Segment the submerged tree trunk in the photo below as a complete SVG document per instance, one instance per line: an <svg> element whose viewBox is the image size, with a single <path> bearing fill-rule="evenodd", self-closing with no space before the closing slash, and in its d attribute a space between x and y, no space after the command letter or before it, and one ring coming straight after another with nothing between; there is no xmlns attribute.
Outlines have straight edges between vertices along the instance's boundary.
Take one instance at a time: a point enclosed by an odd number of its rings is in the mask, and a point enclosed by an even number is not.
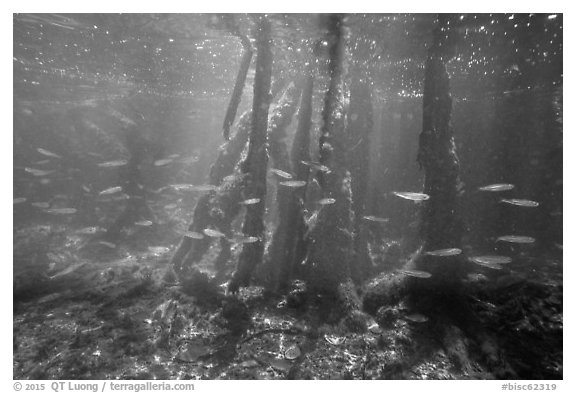
<svg viewBox="0 0 576 393"><path fill-rule="evenodd" d="M240 286L248 286L254 267L261 262L264 250L264 224L263 220L265 211L266 179L268 156L266 145L267 141L268 114L271 98L270 92L272 67L271 32L271 23L265 15L260 15L258 23L256 70L254 88L253 111L253 118L247 159L242 163L242 172L247 174L245 194L246 198L259 198L259 203L248 205L242 232L247 236L258 237L259 242L244 244L240 255L237 269L229 285L230 292L236 292Z"/></svg>
<svg viewBox="0 0 576 393"><path fill-rule="evenodd" d="M236 132L233 138L222 146L216 160L210 170L208 181L210 185L216 186L220 186L224 178L232 173L237 163L246 144L251 124L252 111L247 111L241 117L238 123ZM211 242L211 238L195 239L184 236L172 258L171 262L177 271L181 269L185 261L189 264L197 262L210 246ZM207 192L199 198L193 213L193 219L187 230L200 233L213 222L212 211L213 199L217 195L213 192Z"/></svg>
<svg viewBox="0 0 576 393"><path fill-rule="evenodd" d="M250 47L245 46L244 53L241 62L233 92L226 113L223 126L223 135L225 140L229 140L229 132L235 118L245 84L246 77L248 72L253 52Z"/></svg>
<svg viewBox="0 0 576 393"><path fill-rule="evenodd" d="M418 162L425 172L425 187L424 192L431 197L425 202L422 229L425 242L424 251L453 248L461 248L462 227L458 211L459 162L456 150L451 122L452 100L450 96L449 76L446 70L446 63L450 58L454 49L445 39L446 34L443 29L447 29L447 16L440 15L439 24L434 33L434 42L429 51L426 63L423 102L423 129L420 135L420 143L418 155ZM418 286L433 294L452 293L460 282L464 266L460 256L438 257L424 255L416 261L416 268L432 273L432 278L425 280L418 280Z"/></svg>
<svg viewBox="0 0 576 393"><path fill-rule="evenodd" d="M270 267L273 271L276 290L284 289L291 276L291 268L294 250L297 217L302 217L299 201L305 193L305 187L292 188L279 185L277 192L277 202L279 213L279 222L271 241L268 258ZM287 137L286 133L287 121L283 128L277 128L270 133L270 155L275 168L293 174L295 166L291 162L286 141ZM286 94L290 91L291 107L286 110L291 110L289 119L290 121L297 107L298 100L301 89L291 86ZM309 136L305 149L309 148ZM287 179L277 178L277 182ZM298 132L296 138L302 139Z"/></svg>
<svg viewBox="0 0 576 393"><path fill-rule="evenodd" d="M348 132L350 150L348 154L352 179L353 209L355 217L354 226L354 262L352 266L352 278L358 283L368 276L372 267L368 252L368 228L363 218L366 211L370 157L370 138L373 126L372 98L369 79L366 75L362 75L359 68L352 80L351 87Z"/></svg>
<svg viewBox="0 0 576 393"><path fill-rule="evenodd" d="M328 167L330 171L321 173L320 180L324 200L328 204L319 204L317 224L310 228L309 237L310 244L307 257L308 277L311 289L317 292L326 293L337 300L338 307L348 315L361 306L351 279L350 268L352 253L353 214L352 209L351 175L347 168L345 161L347 146L345 119L345 102L347 95L345 81L347 71L346 52L347 29L341 15L329 15L327 19L330 87L326 93L322 116L323 120L320 139L320 163Z"/></svg>

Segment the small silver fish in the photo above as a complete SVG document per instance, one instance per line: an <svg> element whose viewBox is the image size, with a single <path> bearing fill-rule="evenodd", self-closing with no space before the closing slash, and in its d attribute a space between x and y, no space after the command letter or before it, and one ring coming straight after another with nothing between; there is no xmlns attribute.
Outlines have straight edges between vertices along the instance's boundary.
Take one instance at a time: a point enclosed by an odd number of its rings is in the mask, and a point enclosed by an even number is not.
<svg viewBox="0 0 576 393"><path fill-rule="evenodd" d="M286 179L292 179L293 176L289 173L281 170L279 169L272 168L270 171L279 176Z"/></svg>
<svg viewBox="0 0 576 393"><path fill-rule="evenodd" d="M51 279L55 279L55 278L64 276L70 274L78 269L83 266L87 264L86 262L80 262L82 263L74 264L59 272L54 275L49 277Z"/></svg>
<svg viewBox="0 0 576 393"><path fill-rule="evenodd" d="M288 187L296 188L305 186L307 184L305 181L297 180L291 180L287 181L281 182L278 184L280 185Z"/></svg>
<svg viewBox="0 0 576 393"><path fill-rule="evenodd" d="M154 254L163 254L169 252L170 250L169 248L160 246L156 247L151 247L153 246L149 247L148 246L148 250Z"/></svg>
<svg viewBox="0 0 576 393"><path fill-rule="evenodd" d="M226 237L224 236L226 235L219 231L207 228L203 230L203 232L206 236L215 238Z"/></svg>
<svg viewBox="0 0 576 393"><path fill-rule="evenodd" d="M170 187L177 191L184 190L194 190L195 186L192 184L176 184L169 186ZM160 192L164 189L162 188L157 191Z"/></svg>
<svg viewBox="0 0 576 393"><path fill-rule="evenodd" d="M89 193L91 191L90 188L86 187L88 186L82 185L82 189L87 193Z"/></svg>
<svg viewBox="0 0 576 393"><path fill-rule="evenodd" d="M97 164L98 167L102 167L106 168L113 167L118 167L126 165L129 162L126 160L113 160L115 161L110 161Z"/></svg>
<svg viewBox="0 0 576 393"><path fill-rule="evenodd" d="M419 278L429 278L433 275L431 273L423 271L417 270L401 270L400 273L409 276Z"/></svg>
<svg viewBox="0 0 576 393"><path fill-rule="evenodd" d="M252 236L248 236L238 235L232 239L233 242L241 244L247 244L254 243L260 240L260 238Z"/></svg>
<svg viewBox="0 0 576 393"><path fill-rule="evenodd" d="M42 209L46 209L50 207L50 204L47 202L35 202L30 204L33 206Z"/></svg>
<svg viewBox="0 0 576 393"><path fill-rule="evenodd" d="M122 191L122 187L120 186L115 186L117 187L112 187L104 190L99 193L99 195L111 195Z"/></svg>
<svg viewBox="0 0 576 393"><path fill-rule="evenodd" d="M259 198L250 198L252 199L248 199L241 202L239 202L239 204L244 205L251 205L259 203L262 200Z"/></svg>
<svg viewBox="0 0 576 393"><path fill-rule="evenodd" d="M389 221L389 219L387 218L382 218L371 215L367 216L364 216L363 219L369 221L381 223L385 223Z"/></svg>
<svg viewBox="0 0 576 393"><path fill-rule="evenodd" d="M91 235L96 233L102 230L102 228L98 227L87 227L79 230L75 233L87 235Z"/></svg>
<svg viewBox="0 0 576 393"><path fill-rule="evenodd" d="M60 215L71 214L73 214L77 212L77 209L73 208L54 208L52 209L47 209L43 211L50 214Z"/></svg>
<svg viewBox="0 0 576 393"><path fill-rule="evenodd" d="M193 187L193 190L204 192L207 191L212 191L217 189L217 186L208 184L204 184L206 185L197 185Z"/></svg>
<svg viewBox="0 0 576 393"><path fill-rule="evenodd" d="M35 164L40 165L44 165L51 162L49 159L45 159L47 160L43 160L35 162Z"/></svg>
<svg viewBox="0 0 576 393"><path fill-rule="evenodd" d="M173 159L180 157L180 154L173 154L169 156L168 157L168 158Z"/></svg>
<svg viewBox="0 0 576 393"><path fill-rule="evenodd" d="M333 204L336 202L336 199L332 198L325 198L318 200L317 203L324 206L324 205L328 205Z"/></svg>
<svg viewBox="0 0 576 393"><path fill-rule="evenodd" d="M377 324L379 323L373 323L368 327L368 331L374 334L380 334L383 332L382 328Z"/></svg>
<svg viewBox="0 0 576 393"><path fill-rule="evenodd" d="M495 263L485 263L478 261L477 261L470 259L473 262L481 266L492 269L497 270L502 270L503 268L501 264Z"/></svg>
<svg viewBox="0 0 576 393"><path fill-rule="evenodd" d="M56 171L54 170L41 170L33 168L26 167L24 170L29 173L30 173L35 176L45 176L54 172Z"/></svg>
<svg viewBox="0 0 576 393"><path fill-rule="evenodd" d="M164 207L166 209L173 209L179 206L175 203L171 203L173 204L169 204Z"/></svg>
<svg viewBox="0 0 576 393"><path fill-rule="evenodd" d="M312 161L301 161L301 163L312 168L313 169L326 173L330 173L332 171L328 167L320 163Z"/></svg>
<svg viewBox="0 0 576 393"><path fill-rule="evenodd" d="M462 250L458 248L450 248L446 249L442 249L431 251L425 252L425 255L436 256L452 256L461 254Z"/></svg>
<svg viewBox="0 0 576 393"><path fill-rule="evenodd" d="M477 256L471 257L468 259L475 263L484 264L505 264L513 262L511 261L513 260L509 257L505 256L491 255L487 255L489 256Z"/></svg>
<svg viewBox="0 0 576 393"><path fill-rule="evenodd" d="M59 155L49 151L42 148L37 148L37 151L42 154L46 156L54 158L60 159L63 158Z"/></svg>
<svg viewBox="0 0 576 393"><path fill-rule="evenodd" d="M425 316L421 314L410 314L408 315L404 318L412 322L419 323L423 323L428 321L428 317Z"/></svg>
<svg viewBox="0 0 576 393"><path fill-rule="evenodd" d="M147 227L153 225L153 222L148 220L140 220L142 221L135 222L134 225L140 226L144 226Z"/></svg>
<svg viewBox="0 0 576 393"><path fill-rule="evenodd" d="M154 162L154 166L164 166L172 162L173 160L173 158L167 158L165 159L161 159L157 160Z"/></svg>
<svg viewBox="0 0 576 393"><path fill-rule="evenodd" d="M27 198L23 197L17 197L19 198L14 198L13 200L13 204L17 204L21 203L26 202Z"/></svg>
<svg viewBox="0 0 576 393"><path fill-rule="evenodd" d="M501 199L501 202L510 204L518 206L529 207L535 207L539 206L539 202L523 199Z"/></svg>
<svg viewBox="0 0 576 393"><path fill-rule="evenodd" d="M205 236L201 233L192 231L187 231L182 234L186 237L189 237L193 239L203 239L204 237Z"/></svg>
<svg viewBox="0 0 576 393"><path fill-rule="evenodd" d="M405 192L393 192L393 194L404 199L416 201L425 201L429 199L430 197L429 195L421 193Z"/></svg>
<svg viewBox="0 0 576 393"><path fill-rule="evenodd" d="M500 183L502 184L493 184L477 188L481 191L498 192L507 191L512 190L515 186L512 184L506 184Z"/></svg>
<svg viewBox="0 0 576 393"><path fill-rule="evenodd" d="M104 241L99 241L98 243L109 248L114 249L116 248L116 244L110 242Z"/></svg>
<svg viewBox="0 0 576 393"><path fill-rule="evenodd" d="M501 236L496 239L496 241L501 241L513 243L527 244L534 243L536 239L532 237L526 236L506 235L508 236Z"/></svg>

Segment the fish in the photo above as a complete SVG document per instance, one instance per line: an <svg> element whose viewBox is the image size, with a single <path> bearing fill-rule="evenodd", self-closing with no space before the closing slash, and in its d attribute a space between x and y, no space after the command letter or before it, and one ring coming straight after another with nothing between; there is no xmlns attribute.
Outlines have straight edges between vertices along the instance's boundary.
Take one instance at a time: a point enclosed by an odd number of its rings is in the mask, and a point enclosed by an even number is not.
<svg viewBox="0 0 576 393"><path fill-rule="evenodd" d="M97 164L98 167L102 167L106 168L113 167L117 167L126 165L129 162L126 160L113 160L115 161L110 161Z"/></svg>
<svg viewBox="0 0 576 393"><path fill-rule="evenodd" d="M327 205L334 204L336 201L336 199L332 198L324 198L317 201L317 203L321 205Z"/></svg>
<svg viewBox="0 0 576 393"><path fill-rule="evenodd" d="M187 231L182 234L186 237L189 237L193 239L203 239L204 237L205 236L201 233L193 231Z"/></svg>
<svg viewBox="0 0 576 393"><path fill-rule="evenodd" d="M82 189L87 193L91 192L90 188L86 187L88 186L82 185Z"/></svg>
<svg viewBox="0 0 576 393"><path fill-rule="evenodd" d="M145 226L145 227L153 225L153 222L148 220L140 220L142 221L135 222L134 225L141 226Z"/></svg>
<svg viewBox="0 0 576 393"><path fill-rule="evenodd" d="M176 184L168 186L178 191L183 190L192 190L197 186L195 186L192 184ZM157 191L160 192L165 188L161 188Z"/></svg>
<svg viewBox="0 0 576 393"><path fill-rule="evenodd" d="M252 199L248 199L241 202L239 202L239 204L244 205L251 205L259 203L262 200L259 198L250 198Z"/></svg>
<svg viewBox="0 0 576 393"><path fill-rule="evenodd" d="M436 256L441 256L439 257L446 256L453 256L461 254L462 250L458 248L449 248L447 249L442 249L431 251L425 252L425 255Z"/></svg>
<svg viewBox="0 0 576 393"><path fill-rule="evenodd" d="M249 236L240 235L236 235L232 240L233 242L241 244L247 244L254 243L260 240L260 238L259 237Z"/></svg>
<svg viewBox="0 0 576 393"><path fill-rule="evenodd" d="M383 332L382 328L377 324L379 323L373 323L368 327L368 331L369 331L374 334L380 334Z"/></svg>
<svg viewBox="0 0 576 393"><path fill-rule="evenodd" d="M54 172L56 171L54 170L41 170L33 168L26 167L24 170L29 173L30 173L35 176L45 176Z"/></svg>
<svg viewBox="0 0 576 393"><path fill-rule="evenodd" d="M45 159L47 160L36 161L35 164L40 165L44 165L51 162L49 159Z"/></svg>
<svg viewBox="0 0 576 393"><path fill-rule="evenodd" d="M226 235L219 231L207 228L203 230L203 232L206 236L215 238L226 237L224 236Z"/></svg>
<svg viewBox="0 0 576 393"><path fill-rule="evenodd" d="M175 159L175 158L179 158L180 156L180 154L173 154L169 156L168 157L168 158Z"/></svg>
<svg viewBox="0 0 576 393"><path fill-rule="evenodd" d="M87 264L86 262L81 262L83 263L74 264L59 272L54 275L49 277L50 279L54 279L60 277L70 274L78 269L83 266Z"/></svg>
<svg viewBox="0 0 576 393"><path fill-rule="evenodd" d="M389 221L389 219L387 218L382 218L371 215L367 216L363 216L363 219L369 221L381 223L385 223Z"/></svg>
<svg viewBox="0 0 576 393"><path fill-rule="evenodd" d="M173 204L169 204L164 207L166 209L173 209L179 206L175 203L171 203Z"/></svg>
<svg viewBox="0 0 576 393"><path fill-rule="evenodd" d="M25 202L26 202L27 198L23 197L18 197L13 199L13 204L19 204Z"/></svg>
<svg viewBox="0 0 576 393"><path fill-rule="evenodd" d="M423 193L403 192L393 192L393 194L404 199L416 201L425 201L429 199L431 197L428 195Z"/></svg>
<svg viewBox="0 0 576 393"><path fill-rule="evenodd" d="M295 188L306 186L307 182L299 180L291 180L287 181L281 182L278 184L283 186Z"/></svg>
<svg viewBox="0 0 576 393"><path fill-rule="evenodd" d="M288 179L292 179L293 176L289 173L281 170L279 169L271 168L273 169L270 169L271 172L283 178Z"/></svg>
<svg viewBox="0 0 576 393"><path fill-rule="evenodd" d="M289 347L288 347L284 353L284 357L289 360L293 360L297 358L301 355L301 351L297 345L293 345Z"/></svg>
<svg viewBox="0 0 576 393"><path fill-rule="evenodd" d="M94 234L102 230L102 228L98 227L85 227L75 232L79 234L90 235Z"/></svg>
<svg viewBox="0 0 576 393"><path fill-rule="evenodd" d="M116 248L116 244L110 242L104 241L99 241L98 243L109 248L114 249Z"/></svg>
<svg viewBox="0 0 576 393"><path fill-rule="evenodd" d="M50 214L59 215L73 214L77 212L77 209L73 208L54 208L50 209L46 209L43 211Z"/></svg>
<svg viewBox="0 0 576 393"><path fill-rule="evenodd" d="M181 162L188 165L189 164L195 163L195 162L199 161L199 157L197 156L189 156L191 157L186 157L182 159L181 158Z"/></svg>
<svg viewBox="0 0 576 393"><path fill-rule="evenodd" d="M43 209L46 209L50 207L50 204L47 202L35 202L30 204L32 205L32 206Z"/></svg>
<svg viewBox="0 0 576 393"><path fill-rule="evenodd" d="M480 191L499 192L512 190L515 186L512 184L498 183L500 184L493 184L477 188Z"/></svg>
<svg viewBox="0 0 576 393"><path fill-rule="evenodd" d="M312 168L313 169L326 173L330 173L332 171L328 167L320 163L312 161L301 161L301 163Z"/></svg>
<svg viewBox="0 0 576 393"><path fill-rule="evenodd" d="M419 323L423 323L428 321L428 317L425 316L421 314L410 314L405 316L405 319L410 320L408 321Z"/></svg>
<svg viewBox="0 0 576 393"><path fill-rule="evenodd" d="M496 241L501 241L513 243L527 244L534 243L536 239L532 237L526 236L507 235L505 236L501 236L496 239Z"/></svg>
<svg viewBox="0 0 576 393"><path fill-rule="evenodd" d="M401 273L408 276L419 278L429 278L433 275L431 273L423 271L417 270L401 270L400 273Z"/></svg>
<svg viewBox="0 0 576 393"><path fill-rule="evenodd" d="M506 203L518 206L527 207L535 207L539 206L539 202L523 199L501 199L500 203L501 202Z"/></svg>
<svg viewBox="0 0 576 393"><path fill-rule="evenodd" d="M472 282L476 282L487 281L488 279L486 276L480 273L468 273L467 276L468 280Z"/></svg>
<svg viewBox="0 0 576 393"><path fill-rule="evenodd" d="M473 262L481 266L496 270L500 270L503 268L502 265L501 265L497 263L486 263L469 259Z"/></svg>
<svg viewBox="0 0 576 393"><path fill-rule="evenodd" d="M59 155L49 151L42 148L37 148L37 151L43 155L54 158L60 159L63 158Z"/></svg>
<svg viewBox="0 0 576 393"><path fill-rule="evenodd" d="M154 166L164 166L170 163L175 159L173 158L164 158L166 159L161 159L157 160L154 162Z"/></svg>
<svg viewBox="0 0 576 393"><path fill-rule="evenodd" d="M156 246L157 247L151 246L147 248L149 251L155 254L163 254L169 252L170 250L168 247Z"/></svg>
<svg viewBox="0 0 576 393"><path fill-rule="evenodd" d="M104 190L99 193L99 195L111 195L122 191L122 187L120 186L116 186Z"/></svg>
<svg viewBox="0 0 576 393"><path fill-rule="evenodd" d="M192 189L196 191L200 191L203 192L208 191L212 191L217 189L217 186L208 184L203 184L205 185L194 185Z"/></svg>
<svg viewBox="0 0 576 393"><path fill-rule="evenodd" d="M493 255L490 255L486 256L477 256L471 257L468 259L475 263L482 264L504 264L511 263L512 259L510 257L504 256Z"/></svg>

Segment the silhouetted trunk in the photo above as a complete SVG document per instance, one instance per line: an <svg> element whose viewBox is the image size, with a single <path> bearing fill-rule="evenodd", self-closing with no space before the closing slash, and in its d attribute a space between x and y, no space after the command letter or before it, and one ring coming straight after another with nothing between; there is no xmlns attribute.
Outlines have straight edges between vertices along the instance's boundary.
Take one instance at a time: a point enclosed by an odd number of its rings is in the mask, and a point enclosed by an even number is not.
<svg viewBox="0 0 576 393"><path fill-rule="evenodd" d="M248 72L253 52L250 47L245 46L243 55L232 95L226 113L223 126L223 135L225 140L229 140L229 132L235 118L245 84L246 77Z"/></svg>
<svg viewBox="0 0 576 393"><path fill-rule="evenodd" d="M280 185L277 190L277 203L279 214L279 222L273 235L269 249L269 261L275 277L275 284L278 290L283 290L291 275L291 267L294 249L294 231L296 224L295 215L302 214L298 207L298 199L304 195L303 187L293 188ZM285 109L291 113L283 128L277 128L270 133L270 156L275 168L293 174L293 167L288 152L286 128L296 109L301 89L291 85L285 94L290 98L290 106ZM276 176L277 183L288 180Z"/></svg>
<svg viewBox="0 0 576 393"><path fill-rule="evenodd" d="M236 132L232 140L224 144L220 151L216 160L211 168L208 180L210 185L216 186L220 186L224 178L232 173L241 156L242 151L246 145L251 124L252 112L247 110L241 117L238 123ZM211 242L211 238L195 239L185 236L184 235L171 261L176 270L181 269L185 261L187 265L197 262L205 253L209 249ZM218 193L211 192L207 192L199 198L194 210L192 221L188 228L189 231L201 233L206 228L214 221L212 207L215 203L215 199ZM235 189L231 185L227 185L224 189L228 190ZM233 213L228 209L223 209L230 214ZM188 258L185 257L189 254Z"/></svg>
<svg viewBox="0 0 576 393"><path fill-rule="evenodd" d="M373 127L373 120L372 99L369 78L358 69L351 82L350 105L348 122L349 151L348 153L352 178L353 209L355 217L354 226L354 262L352 266L352 276L355 282L359 283L370 274L372 266L368 252L368 230L367 223L363 218L366 210L370 157L370 138Z"/></svg>
<svg viewBox="0 0 576 393"><path fill-rule="evenodd" d="M440 15L439 24L434 33L434 41L428 53L425 72L423 104L423 129L420 135L420 143L418 155L418 162L425 171L425 192L430 198L424 204L422 232L425 240L424 250L428 251L451 248L461 248L462 227L458 213L458 203L459 165L451 122L452 100L450 95L449 76L446 70L446 63L451 57L453 49L444 38L446 34L441 30L447 26L447 16ZM413 279L432 296L455 291L461 279L464 265L460 256L438 257L424 255L416 261L417 268L432 273L431 279Z"/></svg>
<svg viewBox="0 0 576 393"><path fill-rule="evenodd" d="M350 265L352 261L352 241L353 225L351 177L345 162L346 153L348 149L345 124L346 70L346 50L347 30L340 15L329 15L327 19L330 82L326 93L322 116L323 120L320 139L320 163L328 167L330 171L319 172L323 198L333 198L334 203L317 206L319 210L317 224L310 228L309 236L310 242L306 263L309 270L309 285L315 291L331 294L337 301L339 306L348 314L360 306L350 274Z"/></svg>
<svg viewBox="0 0 576 393"><path fill-rule="evenodd" d="M271 32L271 24L265 15L260 15L258 23L256 70L254 88L253 111L253 118L247 159L242 164L242 172L247 174L245 196L247 198L258 198L261 202L246 206L247 210L242 232L247 236L258 237L259 241L252 243L244 244L240 255L237 269L229 285L230 292L236 292L240 286L248 286L254 267L262 261L264 247L264 224L263 220L265 211L266 179L268 156L266 146L267 140L268 114L271 98L270 92L272 67Z"/></svg>
<svg viewBox="0 0 576 393"><path fill-rule="evenodd" d="M313 104L314 82L314 75L315 69L312 62L310 62L307 71L300 107L298 118L298 126L294 138L291 153L291 160L295 175L294 179L301 181L308 181L310 177L310 167L302 162L310 161L310 133L312 124ZM304 218L304 200L308 185L307 183L302 189L301 193L296 200L296 204L291 207L292 212L289 216L286 238L293 242L293 246L289 245L292 255L288 254L285 262L280 266L278 285L278 290L282 289L285 284L289 282L293 275L299 275L300 272L298 268L305 259L307 250L307 243L304 237L307 227Z"/></svg>

